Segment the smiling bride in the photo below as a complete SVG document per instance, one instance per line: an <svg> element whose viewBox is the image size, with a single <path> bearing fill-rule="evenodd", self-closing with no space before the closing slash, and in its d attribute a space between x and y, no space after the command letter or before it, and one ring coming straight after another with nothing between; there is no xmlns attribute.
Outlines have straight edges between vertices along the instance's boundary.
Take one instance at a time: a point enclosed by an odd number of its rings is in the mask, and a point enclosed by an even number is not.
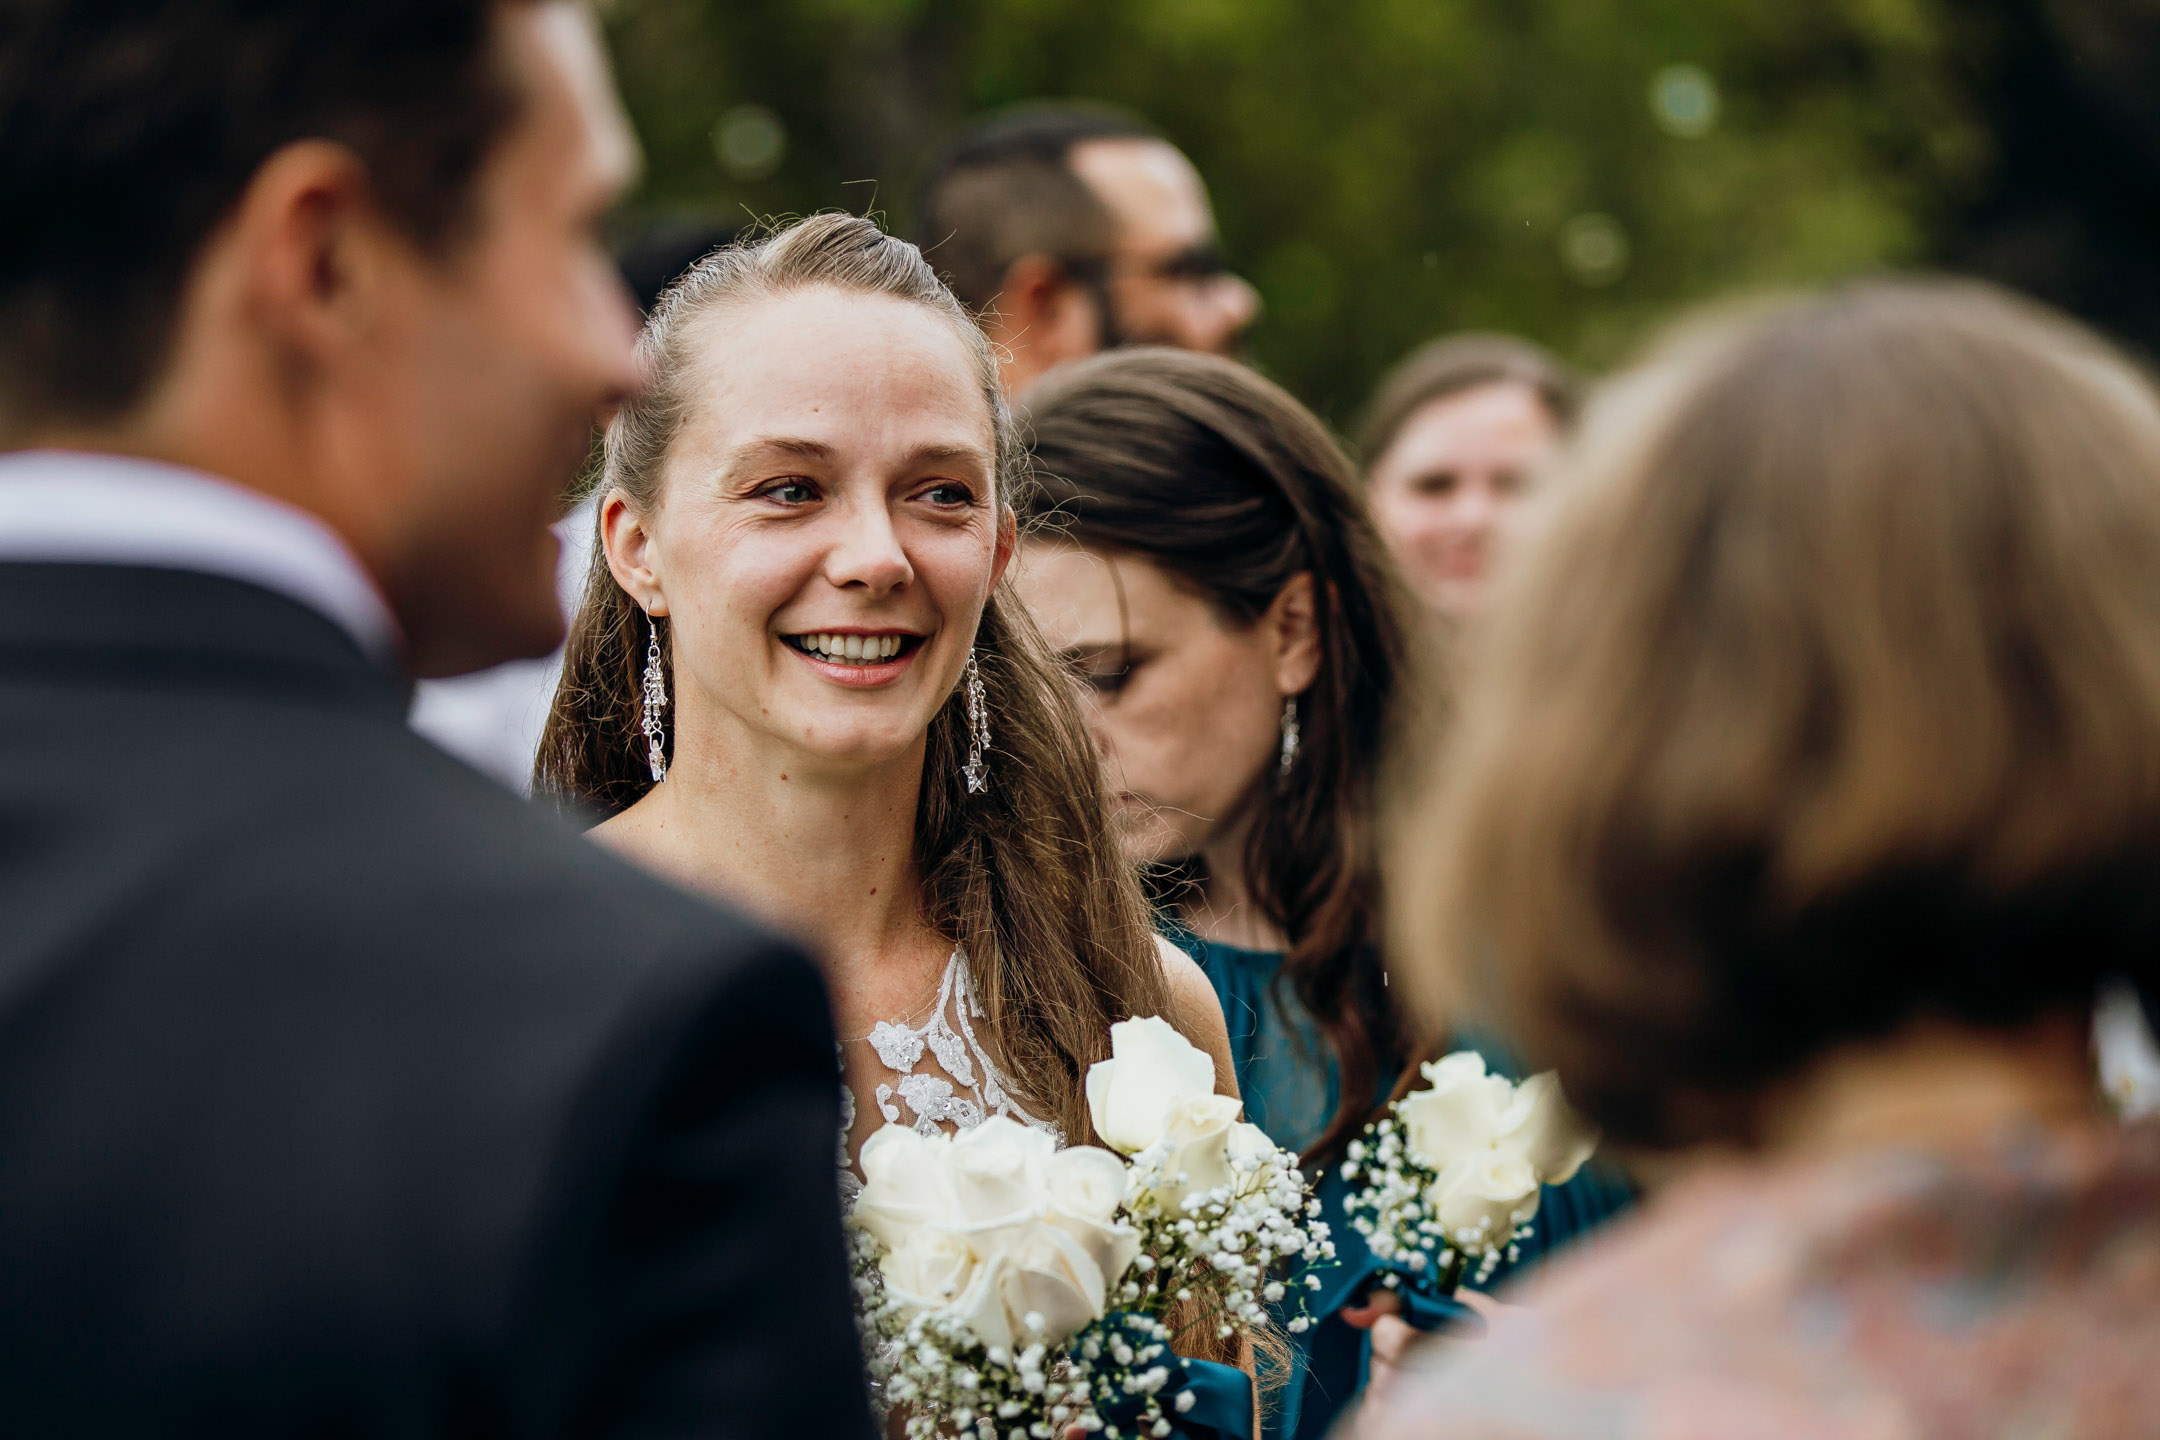
<svg viewBox="0 0 2160 1440"><path fill-rule="evenodd" d="M1223 1020L1209 983L1187 957L1155 940L1142 897L1108 827L1098 761L1067 681L1002 579L1015 544L1014 488L1024 480L1024 457L987 342L914 247L853 216L821 215L705 259L661 301L641 342L649 387L608 429L592 584L574 627L536 770L536 791L604 817L595 838L687 886L721 894L804 937L825 960L852 1113L841 1159L850 1169L865 1137L884 1123L949 1134L1001 1115L1075 1143L1093 1140L1083 1089L1089 1065L1110 1056L1110 1025L1132 1016L1163 1015L1215 1059L1218 1089L1235 1095Z"/></svg>

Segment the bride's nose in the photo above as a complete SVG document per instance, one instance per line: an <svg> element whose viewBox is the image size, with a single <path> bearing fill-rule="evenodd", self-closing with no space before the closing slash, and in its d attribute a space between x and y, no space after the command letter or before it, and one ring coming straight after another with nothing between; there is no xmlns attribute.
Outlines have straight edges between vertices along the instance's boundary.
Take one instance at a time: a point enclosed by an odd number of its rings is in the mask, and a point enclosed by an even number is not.
<svg viewBox="0 0 2160 1440"><path fill-rule="evenodd" d="M877 504L851 506L834 518L837 530L825 560L826 579L839 588L862 587L881 594L906 586L913 578L912 566L898 536L887 507Z"/></svg>

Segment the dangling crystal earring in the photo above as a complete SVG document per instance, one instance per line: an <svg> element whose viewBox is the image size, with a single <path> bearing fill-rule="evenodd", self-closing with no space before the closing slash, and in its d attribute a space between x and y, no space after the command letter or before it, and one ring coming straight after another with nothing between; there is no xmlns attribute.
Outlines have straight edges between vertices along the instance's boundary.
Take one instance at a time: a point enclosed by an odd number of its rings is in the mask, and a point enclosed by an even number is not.
<svg viewBox="0 0 2160 1440"><path fill-rule="evenodd" d="M643 675L642 729L648 743L648 757L653 783L665 783L668 768L664 747L665 733L661 713L668 703L655 622L648 614L649 640Z"/></svg>
<svg viewBox="0 0 2160 1440"><path fill-rule="evenodd" d="M1299 751L1301 740L1300 722L1297 715L1295 697L1286 697L1280 723L1280 747L1279 774L1286 777L1291 770Z"/></svg>
<svg viewBox="0 0 2160 1440"><path fill-rule="evenodd" d="M970 743L968 760L962 768L968 794L979 794L987 789L986 753L991 742L984 688L974 650L971 646L964 667L964 688L966 719Z"/></svg>

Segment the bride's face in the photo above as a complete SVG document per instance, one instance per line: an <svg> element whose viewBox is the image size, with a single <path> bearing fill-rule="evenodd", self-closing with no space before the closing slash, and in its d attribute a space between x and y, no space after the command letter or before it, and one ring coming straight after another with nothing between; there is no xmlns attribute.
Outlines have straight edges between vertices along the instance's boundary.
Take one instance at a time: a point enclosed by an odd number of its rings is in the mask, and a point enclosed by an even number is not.
<svg viewBox="0 0 2160 1440"><path fill-rule="evenodd" d="M987 599L1011 552L1011 526L998 518L992 417L969 352L948 321L920 306L891 298L816 289L724 308L701 317L689 339L688 411L664 465L658 513L639 517L618 492L602 508L610 564L625 590L673 622L675 764L707 746L719 765L765 762L834 774L909 757L956 685Z"/></svg>

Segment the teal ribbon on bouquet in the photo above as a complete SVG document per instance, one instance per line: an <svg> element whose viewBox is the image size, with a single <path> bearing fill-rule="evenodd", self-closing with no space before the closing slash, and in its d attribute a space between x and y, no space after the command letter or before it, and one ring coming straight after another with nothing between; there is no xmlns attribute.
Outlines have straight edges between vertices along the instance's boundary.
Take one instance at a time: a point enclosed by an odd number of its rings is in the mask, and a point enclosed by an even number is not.
<svg viewBox="0 0 2160 1440"><path fill-rule="evenodd" d="M1363 1236L1350 1224L1345 1203L1349 1192L1338 1171L1331 1167L1316 1188L1336 1249L1337 1263L1331 1267L1315 1267L1322 1284L1317 1291L1292 1292L1293 1299L1302 1301L1302 1311L1317 1321L1334 1315L1347 1306L1362 1304L1387 1275L1400 1282L1395 1288L1404 1305L1402 1318L1419 1330L1435 1330L1454 1323L1478 1320L1474 1311L1432 1288L1433 1275L1415 1270L1400 1262L1383 1262L1372 1254Z"/></svg>
<svg viewBox="0 0 2160 1440"><path fill-rule="evenodd" d="M1251 1377L1237 1367L1168 1353L1155 1362L1168 1370L1168 1381L1156 1392L1164 1416L1173 1427L1172 1434L1190 1440L1254 1440L1254 1396ZM1146 1402L1138 1396L1100 1407L1101 1418L1123 1436L1140 1435L1139 1420ZM1103 1322L1108 1333L1115 1334L1121 1318L1114 1314ZM1177 1401L1187 1392L1194 1398L1181 1410ZM1130 1338L1146 1343L1141 1335Z"/></svg>
<svg viewBox="0 0 2160 1440"><path fill-rule="evenodd" d="M1165 1391L1176 1396L1182 1378L1182 1388L1195 1396L1195 1402L1189 1410L1179 1413L1173 1405L1165 1408L1175 1433L1196 1440L1253 1440L1254 1400L1251 1376L1233 1366L1201 1360L1184 1360L1182 1377L1173 1373L1172 1384Z"/></svg>

